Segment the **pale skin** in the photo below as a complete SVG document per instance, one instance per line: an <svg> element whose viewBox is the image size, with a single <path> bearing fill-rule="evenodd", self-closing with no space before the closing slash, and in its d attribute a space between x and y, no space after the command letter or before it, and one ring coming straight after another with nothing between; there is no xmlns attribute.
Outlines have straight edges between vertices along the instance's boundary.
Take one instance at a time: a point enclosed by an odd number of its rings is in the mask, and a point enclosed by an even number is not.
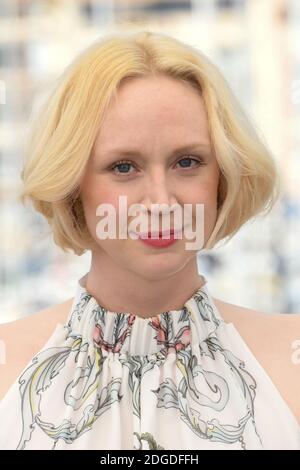
<svg viewBox="0 0 300 470"><path fill-rule="evenodd" d="M95 231L96 222L95 209L102 201L116 205L119 194L127 194L129 204L138 202L145 205L149 211L152 203L180 204L202 202L205 206L205 240L207 240L215 224L217 211L217 190L219 178L219 169L210 145L206 114L202 99L191 86L165 77L133 79L121 88L118 95L118 103L112 103L94 147L81 188L81 195L88 227L95 240L90 270L86 280L86 288L101 305L115 312L130 312L146 318L167 310L180 309L184 303L203 282L198 273L196 252L184 250L184 239L166 248L158 250L145 245L139 240L98 240ZM227 303L213 297L216 306L226 323L233 323L236 328L272 380L300 425L300 365L292 361L292 343L300 337L300 314L269 314ZM28 363L47 341L58 323L64 324L71 308L73 297L64 302L50 307L37 313L0 326L0 339L5 343L6 363L0 365L0 400L4 397L8 390ZM111 148L140 149L140 155L128 156L110 153ZM200 144L194 151L175 153L175 149L191 142ZM183 167L177 162L188 158L202 159L206 165L197 165L190 160L190 168ZM121 160L131 161L120 176L120 167L112 171L107 168Z"/></svg>

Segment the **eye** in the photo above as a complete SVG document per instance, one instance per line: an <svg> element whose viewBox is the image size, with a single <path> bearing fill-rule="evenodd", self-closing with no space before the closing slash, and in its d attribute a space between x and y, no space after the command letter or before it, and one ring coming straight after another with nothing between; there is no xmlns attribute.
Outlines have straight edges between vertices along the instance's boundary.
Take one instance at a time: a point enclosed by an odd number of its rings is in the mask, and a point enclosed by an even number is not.
<svg viewBox="0 0 300 470"><path fill-rule="evenodd" d="M128 174L128 172L126 171L128 168L128 167L132 166L132 163L128 161L119 161L110 168L112 169L110 170L115 171L116 168L120 167L121 169L120 173L123 174Z"/></svg>
<svg viewBox="0 0 300 470"><path fill-rule="evenodd" d="M199 165L203 165L205 164L203 160L199 160L195 158L190 157L186 157L184 158L183 158L176 163L179 163L184 162L184 164L181 168L193 169L195 166L194 167L189 165L189 163L193 161L194 162L196 163L196 167Z"/></svg>
<svg viewBox="0 0 300 470"><path fill-rule="evenodd" d="M130 174L129 169L132 166L134 166L131 161L123 160L115 163L110 169L110 170L114 172L118 175L122 175L120 174L126 175ZM176 163L182 163L183 161L183 166L181 166L181 170L182 169L186 168L187 170L195 168L195 164L194 166L190 166L191 161L192 162L196 163L196 167L198 166L205 165L205 162L201 159L189 157L185 157L181 159Z"/></svg>

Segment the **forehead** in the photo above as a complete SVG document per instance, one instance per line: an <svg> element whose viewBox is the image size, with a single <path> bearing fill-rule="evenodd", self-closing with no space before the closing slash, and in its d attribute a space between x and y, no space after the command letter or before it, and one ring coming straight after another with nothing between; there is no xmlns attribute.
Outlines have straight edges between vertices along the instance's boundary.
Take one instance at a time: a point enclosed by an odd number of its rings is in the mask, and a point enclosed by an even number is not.
<svg viewBox="0 0 300 470"><path fill-rule="evenodd" d="M143 112L152 113L156 111L160 115L173 113L177 111L183 111L183 107L190 106L190 112L200 108L203 112L204 104L200 92L190 84L171 77L160 76L156 77L140 77L127 79L120 86L116 93L116 95L112 100L110 107L110 114L122 116L122 112L130 113L128 117L133 117Z"/></svg>
<svg viewBox="0 0 300 470"><path fill-rule="evenodd" d="M160 76L158 77L141 77L128 79L120 86L105 115L98 137L103 145L116 139L125 143L139 139L143 140L155 137L162 139L167 138L175 139L179 141L199 140L209 141L207 117L204 102L199 91L189 84L170 77Z"/></svg>

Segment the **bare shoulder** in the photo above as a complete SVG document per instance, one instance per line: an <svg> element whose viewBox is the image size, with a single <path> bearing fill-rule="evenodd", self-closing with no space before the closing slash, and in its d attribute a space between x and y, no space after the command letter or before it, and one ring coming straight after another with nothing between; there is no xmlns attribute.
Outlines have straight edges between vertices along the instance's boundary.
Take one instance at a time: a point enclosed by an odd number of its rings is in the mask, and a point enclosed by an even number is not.
<svg viewBox="0 0 300 470"><path fill-rule="evenodd" d="M39 311L16 320L6 323L0 324L0 338L9 344L13 344L22 342L22 346L29 343L34 348L46 339L51 331L56 327L57 323L64 323L66 319L72 304L73 298L70 298L63 302L43 309Z"/></svg>
<svg viewBox="0 0 300 470"><path fill-rule="evenodd" d="M267 373L288 405L300 425L300 402L298 397L300 396L300 314L294 314L266 313L232 304L213 298L216 307L226 323L232 323L251 351Z"/></svg>
<svg viewBox="0 0 300 470"><path fill-rule="evenodd" d="M72 304L73 297L63 302L46 308L22 318L9 322L0 325L0 343L1 347L0 368L0 400L2 399L10 387L28 363L47 341L55 329L58 323L65 323Z"/></svg>
<svg viewBox="0 0 300 470"><path fill-rule="evenodd" d="M222 317L226 323L233 323L235 327L247 337L253 337L254 331L257 335L266 336L264 341L271 341L276 340L283 344L286 342L300 337L300 313L298 314L267 313L233 304L229 303L213 298L213 300Z"/></svg>

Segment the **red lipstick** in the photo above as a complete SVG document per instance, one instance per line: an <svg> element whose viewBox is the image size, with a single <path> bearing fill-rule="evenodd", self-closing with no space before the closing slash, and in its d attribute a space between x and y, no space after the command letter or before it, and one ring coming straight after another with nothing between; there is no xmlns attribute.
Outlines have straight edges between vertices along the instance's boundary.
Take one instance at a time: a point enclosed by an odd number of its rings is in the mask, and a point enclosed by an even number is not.
<svg viewBox="0 0 300 470"><path fill-rule="evenodd" d="M169 246L175 243L178 239L179 238L175 238L175 234L174 229L170 229L170 231L161 231L153 233L149 232L147 233L149 234L139 234L139 239L144 243L150 246L157 248L164 248ZM182 231L180 230L175 232L178 233L182 233ZM167 238L162 238L164 233L166 237Z"/></svg>

